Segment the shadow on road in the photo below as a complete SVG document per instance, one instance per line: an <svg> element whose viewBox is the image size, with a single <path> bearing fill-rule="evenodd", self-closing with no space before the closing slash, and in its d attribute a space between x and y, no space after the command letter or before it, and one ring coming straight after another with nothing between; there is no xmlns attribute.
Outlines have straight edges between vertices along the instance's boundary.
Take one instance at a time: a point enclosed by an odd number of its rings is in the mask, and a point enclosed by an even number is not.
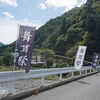
<svg viewBox="0 0 100 100"><path fill-rule="evenodd" d="M91 85L91 83L89 83L81 81L75 81L79 83Z"/></svg>

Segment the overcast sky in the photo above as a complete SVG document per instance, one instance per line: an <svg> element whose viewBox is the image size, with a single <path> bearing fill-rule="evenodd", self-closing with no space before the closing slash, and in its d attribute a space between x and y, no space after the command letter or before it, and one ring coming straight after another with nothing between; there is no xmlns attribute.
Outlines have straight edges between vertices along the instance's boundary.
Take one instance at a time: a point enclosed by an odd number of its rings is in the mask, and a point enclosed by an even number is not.
<svg viewBox="0 0 100 100"><path fill-rule="evenodd" d="M35 26L38 28L44 24L49 20L53 18L57 18L55 17L59 16L65 12L66 12L71 9L75 7L79 7L80 6L84 3L86 3L86 0L0 0L0 42L5 43L3 44L8 44L16 40L17 36L18 26L18 24L24 25Z"/></svg>

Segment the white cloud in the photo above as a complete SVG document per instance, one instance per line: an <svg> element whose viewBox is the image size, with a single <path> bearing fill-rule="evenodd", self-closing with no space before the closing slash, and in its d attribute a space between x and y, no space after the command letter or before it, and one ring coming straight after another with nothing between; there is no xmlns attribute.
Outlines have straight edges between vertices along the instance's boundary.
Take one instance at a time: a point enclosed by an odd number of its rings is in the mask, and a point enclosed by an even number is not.
<svg viewBox="0 0 100 100"><path fill-rule="evenodd" d="M35 20L29 21L27 18L22 20L16 21L18 20L13 20L6 18L1 18L0 21L0 42L7 44L11 43L17 39L17 36L18 24L21 25L36 26L34 27L39 28L42 24L38 21Z"/></svg>
<svg viewBox="0 0 100 100"><path fill-rule="evenodd" d="M20 25L24 25L28 26L26 25L36 27L37 30L41 25L42 25L40 21L38 20L30 20L27 18L22 19L24 20L13 21Z"/></svg>
<svg viewBox="0 0 100 100"><path fill-rule="evenodd" d="M46 0L38 6L42 9L46 9L48 7L54 7L55 9L62 8L62 7L66 9L65 10L64 12L65 12L72 9L73 8L77 6L79 7L80 6L84 3L86 3L87 0L81 0L80 4L78 4L79 0Z"/></svg>
<svg viewBox="0 0 100 100"><path fill-rule="evenodd" d="M45 4L44 3L40 3L39 6L40 8L44 10L45 9L47 8Z"/></svg>
<svg viewBox="0 0 100 100"><path fill-rule="evenodd" d="M84 4L88 1L86 0L82 0L78 6L79 7L83 4Z"/></svg>
<svg viewBox="0 0 100 100"><path fill-rule="evenodd" d="M78 0L44 0L46 1L44 2L47 6L51 7L49 6L56 8L57 9L58 8L65 7L66 11L70 10L71 9L76 6L76 5L78 2Z"/></svg>
<svg viewBox="0 0 100 100"><path fill-rule="evenodd" d="M4 6L9 5L10 6L17 7L18 5L16 1L17 0L0 0L0 6Z"/></svg>
<svg viewBox="0 0 100 100"><path fill-rule="evenodd" d="M4 15L9 18L12 19L14 19L14 16L7 12L3 12L3 16Z"/></svg>
<svg viewBox="0 0 100 100"><path fill-rule="evenodd" d="M13 23L10 19L7 19L3 18L5 19L0 19L0 41L3 43L8 44L16 40L17 34L17 25Z"/></svg>
<svg viewBox="0 0 100 100"><path fill-rule="evenodd" d="M86 3L88 1L86 0L82 0L83 3Z"/></svg>

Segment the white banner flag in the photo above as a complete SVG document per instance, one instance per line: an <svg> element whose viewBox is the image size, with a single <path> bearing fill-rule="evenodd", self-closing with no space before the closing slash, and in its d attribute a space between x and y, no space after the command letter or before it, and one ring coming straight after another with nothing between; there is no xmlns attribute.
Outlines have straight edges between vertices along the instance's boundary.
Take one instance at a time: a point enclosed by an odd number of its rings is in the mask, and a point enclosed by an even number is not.
<svg viewBox="0 0 100 100"><path fill-rule="evenodd" d="M78 70L82 67L85 55L86 49L88 47L84 46L79 46L76 57L75 62L74 64L76 69L78 69Z"/></svg>

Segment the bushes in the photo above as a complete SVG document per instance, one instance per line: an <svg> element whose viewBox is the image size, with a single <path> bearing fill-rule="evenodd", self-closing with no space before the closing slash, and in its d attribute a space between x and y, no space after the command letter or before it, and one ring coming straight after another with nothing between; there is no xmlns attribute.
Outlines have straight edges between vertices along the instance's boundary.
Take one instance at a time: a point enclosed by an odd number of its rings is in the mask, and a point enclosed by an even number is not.
<svg viewBox="0 0 100 100"><path fill-rule="evenodd" d="M9 66L13 64L13 55L12 57L11 53L6 52L4 55L3 60L3 64L4 62L5 66Z"/></svg>
<svg viewBox="0 0 100 100"><path fill-rule="evenodd" d="M57 66L60 68L68 66L66 65L68 64L64 62L61 62L57 63Z"/></svg>
<svg viewBox="0 0 100 100"><path fill-rule="evenodd" d="M47 61L47 68L53 67L52 66L55 61L56 60L52 58L48 58Z"/></svg>
<svg viewBox="0 0 100 100"><path fill-rule="evenodd" d="M0 57L0 67L3 63L3 59L4 58Z"/></svg>

